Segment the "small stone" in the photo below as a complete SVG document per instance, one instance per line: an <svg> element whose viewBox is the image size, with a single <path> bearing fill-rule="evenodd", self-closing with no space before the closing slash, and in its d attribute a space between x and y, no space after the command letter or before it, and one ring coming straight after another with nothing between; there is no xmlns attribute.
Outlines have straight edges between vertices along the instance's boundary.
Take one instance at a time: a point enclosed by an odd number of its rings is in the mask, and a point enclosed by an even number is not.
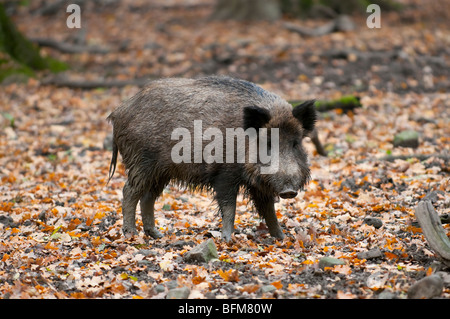
<svg viewBox="0 0 450 319"><path fill-rule="evenodd" d="M190 293L190 289L187 287L182 287L180 288L176 288L169 290L169 292L167 294L166 299L186 299L188 298Z"/></svg>
<svg viewBox="0 0 450 319"><path fill-rule="evenodd" d="M217 259L218 255L216 247L213 239L211 238L206 241L195 247L190 250L183 255L183 259L186 261L191 261L208 262L213 259Z"/></svg>
<svg viewBox="0 0 450 319"><path fill-rule="evenodd" d="M0 215L0 223L4 224L5 227L9 227L14 228L12 227L17 227L17 225L11 217L6 215Z"/></svg>
<svg viewBox="0 0 450 319"><path fill-rule="evenodd" d="M178 284L176 280L174 280L166 282L166 285L169 290L174 289L178 287Z"/></svg>
<svg viewBox="0 0 450 319"><path fill-rule="evenodd" d="M415 131L410 130L406 130L401 132L394 136L394 140L393 143L394 147L404 147L417 148L419 145L419 134Z"/></svg>
<svg viewBox="0 0 450 319"><path fill-rule="evenodd" d="M269 285L265 285L260 288L262 293L267 293L274 292L276 289L276 287L270 284Z"/></svg>
<svg viewBox="0 0 450 319"><path fill-rule="evenodd" d="M144 255L142 256L147 256L151 255L152 256L156 256L157 254L158 253L153 250L147 249L141 249L136 252L132 254L135 255L135 256L139 254Z"/></svg>
<svg viewBox="0 0 450 319"><path fill-rule="evenodd" d="M386 290L382 292L378 295L378 299L398 299L397 295L394 293Z"/></svg>
<svg viewBox="0 0 450 319"><path fill-rule="evenodd" d="M439 275L435 274L434 275L428 276L418 281L413 285L409 289L407 295L409 299L429 299L440 296L443 290L444 286L444 281Z"/></svg>
<svg viewBox="0 0 450 319"><path fill-rule="evenodd" d="M142 266L148 267L154 264L155 263L148 260L142 259L143 260L138 260L137 263L137 265Z"/></svg>
<svg viewBox="0 0 450 319"><path fill-rule="evenodd" d="M347 32L355 30L355 24L352 20L348 15L339 15L336 20L336 29L340 31Z"/></svg>
<svg viewBox="0 0 450 319"><path fill-rule="evenodd" d="M324 269L326 267L333 267L337 265L344 265L346 264L344 260L339 259L331 257L324 257L319 260L319 264L318 265L320 269Z"/></svg>
<svg viewBox="0 0 450 319"><path fill-rule="evenodd" d="M370 226L372 226L376 228L377 229L382 228L380 227L384 224L383 223L380 219L373 217L367 217L364 219L364 223Z"/></svg>
<svg viewBox="0 0 450 319"><path fill-rule="evenodd" d="M157 293L160 293L165 291L165 286L161 284L159 284L154 287L154 288Z"/></svg>
<svg viewBox="0 0 450 319"><path fill-rule="evenodd" d="M377 272L373 273L367 278L366 283L367 287L371 289L379 289L384 287L386 282L388 279L388 274L380 272Z"/></svg>
<svg viewBox="0 0 450 319"><path fill-rule="evenodd" d="M358 259L366 259L366 260L378 258L385 256L379 248L375 248L370 250L358 253L357 256Z"/></svg>
<svg viewBox="0 0 450 319"><path fill-rule="evenodd" d="M193 246L196 244L191 241L177 240L179 241L177 241L170 245L176 248L182 249L185 246Z"/></svg>

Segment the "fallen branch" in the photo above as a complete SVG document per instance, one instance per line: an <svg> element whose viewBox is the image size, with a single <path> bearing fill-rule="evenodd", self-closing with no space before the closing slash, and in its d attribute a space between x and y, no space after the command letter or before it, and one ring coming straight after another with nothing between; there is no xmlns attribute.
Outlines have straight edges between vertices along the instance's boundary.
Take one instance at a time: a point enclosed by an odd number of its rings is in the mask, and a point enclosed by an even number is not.
<svg viewBox="0 0 450 319"><path fill-rule="evenodd" d="M308 37L313 37L322 36L333 32L337 32L341 31L345 32L354 30L355 26L350 17L344 15L340 15L332 21L319 27L313 29L300 26L296 24L290 23L284 23L283 25L287 30L295 32Z"/></svg>
<svg viewBox="0 0 450 319"><path fill-rule="evenodd" d="M326 150L324 148L322 144L319 139L317 129L316 130L315 128L311 134L310 138L312 142L315 146L317 153L322 156L327 156L328 154Z"/></svg>
<svg viewBox="0 0 450 319"><path fill-rule="evenodd" d="M79 45L61 42L52 39L44 38L32 38L31 41L35 43L41 47L49 47L57 50L63 53L68 53L72 54L77 53L87 53L102 54L106 54L111 52L111 50L105 47Z"/></svg>
<svg viewBox="0 0 450 319"><path fill-rule="evenodd" d="M324 25L313 29L300 26L296 24L290 23L288 22L283 24L283 25L287 30L298 33L304 36L311 37L316 37L325 35L334 32L336 26L335 21L330 22Z"/></svg>
<svg viewBox="0 0 450 319"><path fill-rule="evenodd" d="M66 0L57 0L49 3L48 4L44 2L44 4L40 6L37 10L34 11L34 14L39 15L47 16L49 15L53 15L65 9L64 7L68 5ZM72 2L80 5L85 1L83 0L76 0Z"/></svg>
<svg viewBox="0 0 450 319"><path fill-rule="evenodd" d="M427 160L431 158L436 158L444 160L446 162L450 160L450 155L446 154L443 154L436 153L432 154L420 154L398 155L390 155L384 156L380 158L368 158L360 160L359 160L355 163L361 163L374 160L377 161L387 161L392 162L398 159L403 160L407 160L411 158L415 158L419 160L419 161L423 161Z"/></svg>
<svg viewBox="0 0 450 319"><path fill-rule="evenodd" d="M422 229L422 231L430 246L442 261L444 263L448 266L450 266L450 241L446 234L446 233L440 222L440 218L432 205L430 201L420 201L415 211L416 217Z"/></svg>
<svg viewBox="0 0 450 319"><path fill-rule="evenodd" d="M41 81L41 84L46 85L53 85L59 87L66 87L78 89L90 89L103 88L124 87L129 85L141 87L148 83L149 79L145 78L145 79L118 80L93 80L89 81L85 80L74 80L62 78L57 76L57 77L46 78Z"/></svg>
<svg viewBox="0 0 450 319"><path fill-rule="evenodd" d="M405 160L412 158L416 158L420 161L424 161L429 159L432 158L437 158L442 159L447 162L450 158L450 156L445 154L411 154L409 155L390 155L380 158L380 160L389 161L394 161L398 159Z"/></svg>
<svg viewBox="0 0 450 319"><path fill-rule="evenodd" d="M442 214L444 215L439 215L439 219L442 225L443 224L450 224L450 215L448 214ZM418 228L420 228L420 225L418 221L412 221L410 225Z"/></svg>

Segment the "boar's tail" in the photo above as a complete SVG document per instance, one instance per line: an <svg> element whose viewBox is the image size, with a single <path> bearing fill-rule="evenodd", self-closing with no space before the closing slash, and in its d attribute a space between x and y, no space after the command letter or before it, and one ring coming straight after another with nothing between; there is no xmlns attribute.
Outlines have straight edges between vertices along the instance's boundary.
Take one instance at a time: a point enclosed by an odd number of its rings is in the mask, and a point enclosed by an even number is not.
<svg viewBox="0 0 450 319"><path fill-rule="evenodd" d="M118 149L117 145L113 140L112 151L112 156L109 171L109 177L107 183L107 185L113 176L116 168L116 166L118 153Z"/></svg>

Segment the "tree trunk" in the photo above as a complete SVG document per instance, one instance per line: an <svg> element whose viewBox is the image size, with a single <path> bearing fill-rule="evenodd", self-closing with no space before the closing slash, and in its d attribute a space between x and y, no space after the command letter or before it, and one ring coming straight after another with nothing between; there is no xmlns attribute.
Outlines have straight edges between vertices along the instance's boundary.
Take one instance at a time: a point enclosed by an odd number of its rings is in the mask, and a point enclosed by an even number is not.
<svg viewBox="0 0 450 319"><path fill-rule="evenodd" d="M40 70L49 69L55 72L67 69L67 66L63 63L48 57L43 57L40 55L39 48L31 43L16 27L15 25L7 15L5 10L3 4L0 4L0 50L6 53L10 57L29 71L29 73L34 73L30 70Z"/></svg>
<svg viewBox="0 0 450 319"><path fill-rule="evenodd" d="M47 67L46 62L40 56L38 48L33 46L31 42L26 39L18 30L6 14L3 4L0 4L0 50L6 52L14 59L20 63L37 70L44 69Z"/></svg>
<svg viewBox="0 0 450 319"><path fill-rule="evenodd" d="M278 0L217 0L216 6L212 16L213 19L223 20L230 19L242 21L267 20L273 21L281 17L281 13L280 4Z"/></svg>

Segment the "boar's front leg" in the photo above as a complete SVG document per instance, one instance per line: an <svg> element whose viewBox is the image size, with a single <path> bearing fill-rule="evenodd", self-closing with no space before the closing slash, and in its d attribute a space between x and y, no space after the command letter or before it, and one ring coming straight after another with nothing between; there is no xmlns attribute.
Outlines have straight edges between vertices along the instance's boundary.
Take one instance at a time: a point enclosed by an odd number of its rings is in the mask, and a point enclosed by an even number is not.
<svg viewBox="0 0 450 319"><path fill-rule="evenodd" d="M274 197L270 195L263 194L255 189L250 190L250 195L252 199L256 209L260 215L265 219L267 226L272 237L283 239L285 236L282 231L277 219L274 204Z"/></svg>
<svg viewBox="0 0 450 319"><path fill-rule="evenodd" d="M222 204L219 203L220 209L222 213L222 237L225 241L230 242L231 240L231 236L234 231L235 212L236 208L236 201L232 202L228 201L226 202L222 202Z"/></svg>
<svg viewBox="0 0 450 319"><path fill-rule="evenodd" d="M238 193L238 189L233 185L229 185L221 180L214 188L216 193L215 198L219 206L220 211L222 215L222 238L227 242L231 241L231 236L234 231L234 226L236 205L236 201Z"/></svg>
<svg viewBox="0 0 450 319"><path fill-rule="evenodd" d="M160 189L153 189L147 192L141 197L140 202L141 213L144 229L144 233L149 236L156 239L164 236L155 228L154 207L155 201L162 191L163 187Z"/></svg>

